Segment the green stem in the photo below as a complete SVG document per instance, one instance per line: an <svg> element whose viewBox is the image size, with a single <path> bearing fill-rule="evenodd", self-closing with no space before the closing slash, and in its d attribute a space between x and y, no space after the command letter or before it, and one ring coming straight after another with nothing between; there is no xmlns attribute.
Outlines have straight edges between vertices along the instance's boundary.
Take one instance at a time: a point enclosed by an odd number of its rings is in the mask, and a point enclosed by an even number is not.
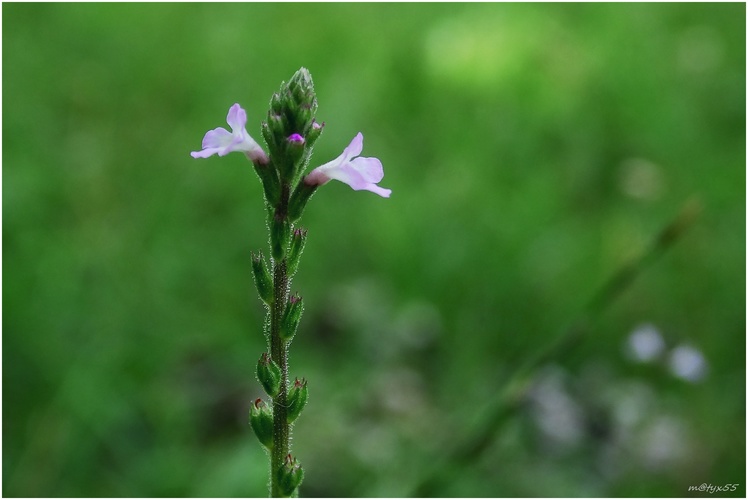
<svg viewBox="0 0 748 500"><path fill-rule="evenodd" d="M277 472L283 465L284 460L289 451L289 426L287 416L287 392L288 380L287 351L285 343L280 336L281 321L288 294L288 279L285 259L273 263L273 276L275 297L271 312L271 357L279 366L281 370L281 382L280 391L273 401L273 416L274 420L273 431L273 448L271 458L271 497L281 497L278 483Z"/></svg>
<svg viewBox="0 0 748 500"><path fill-rule="evenodd" d="M289 279L287 269L287 260L284 256L281 260L273 260L273 277L274 299L271 309L270 339L271 347L271 356L281 369L281 385L279 393L273 400L273 447L271 455L271 497L282 497L278 481L278 472L283 465L285 458L289 454L290 431L287 413L288 372L288 361L287 344L281 337L281 326L284 310L288 302L289 286ZM280 199L275 214L287 219L287 212L290 188L286 182L281 187Z"/></svg>

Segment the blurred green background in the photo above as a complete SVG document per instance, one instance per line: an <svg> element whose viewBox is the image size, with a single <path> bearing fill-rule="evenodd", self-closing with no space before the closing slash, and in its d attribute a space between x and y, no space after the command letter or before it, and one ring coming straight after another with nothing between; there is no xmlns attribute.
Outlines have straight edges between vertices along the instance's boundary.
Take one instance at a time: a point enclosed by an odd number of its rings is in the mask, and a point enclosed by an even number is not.
<svg viewBox="0 0 748 500"><path fill-rule="evenodd" d="M325 132L315 147L314 165L333 159L359 130L365 135L364 154L382 159L391 200L331 182L317 193L301 219L310 236L293 289L303 295L307 309L291 353L291 375L309 379L310 403L294 429L293 449L306 469L303 496L410 496L440 461L438 496L701 496L688 486L738 484L736 491L717 495L745 496L745 160L745 4L6 4L3 13L3 496L266 496L268 464L246 421L250 401L263 394L253 371L264 344L261 326L264 313L251 281L249 254L268 245L259 181L242 155L192 160L206 130L223 125L228 107L238 101L248 111L248 130L257 140L271 94L302 65L313 73ZM689 199L704 207L695 225L601 314L581 344L537 368L520 408L503 421L481 455L450 463L447 452L467 438L522 363L549 345L617 269L636 258Z"/></svg>

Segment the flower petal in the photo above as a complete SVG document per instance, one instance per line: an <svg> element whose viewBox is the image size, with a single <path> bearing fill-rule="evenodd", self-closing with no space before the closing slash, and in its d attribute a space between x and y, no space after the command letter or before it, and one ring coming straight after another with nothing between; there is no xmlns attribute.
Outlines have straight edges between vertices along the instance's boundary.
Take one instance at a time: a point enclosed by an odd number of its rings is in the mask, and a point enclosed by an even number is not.
<svg viewBox="0 0 748 500"><path fill-rule="evenodd" d="M225 129L219 126L218 128L208 131L203 138L202 145L203 148L223 148L231 144L234 139L233 135Z"/></svg>
<svg viewBox="0 0 748 500"><path fill-rule="evenodd" d="M361 176L366 182L373 183L377 183L381 181L384 175L382 163L379 159L371 157L359 157L354 159L350 162L353 167Z"/></svg>
<svg viewBox="0 0 748 500"><path fill-rule="evenodd" d="M355 190L367 190L388 198L392 190L384 189L375 184L383 178L381 162L375 158L358 158L352 162L347 162L343 164L338 168L328 170L322 173L330 179L338 180L348 185Z"/></svg>
<svg viewBox="0 0 748 500"><path fill-rule="evenodd" d="M363 147L363 135L359 132L352 140L350 144L344 149L342 156L348 160L357 156L361 154Z"/></svg>
<svg viewBox="0 0 748 500"><path fill-rule="evenodd" d="M385 198L389 198L392 191L390 189L382 188L374 184L371 184L364 188L363 188Z"/></svg>
<svg viewBox="0 0 748 500"><path fill-rule="evenodd" d="M222 148L207 148L200 151L192 152L190 153L193 158L207 158L217 153L220 155Z"/></svg>
<svg viewBox="0 0 748 500"><path fill-rule="evenodd" d="M244 152L251 161L267 165L268 158L261 146L248 134L245 127L247 120L246 111L236 102L229 110L226 120L231 127L231 132L221 127L208 131L205 135L202 143L203 151L190 153L195 158L206 158L214 154L224 156L231 152Z"/></svg>
<svg viewBox="0 0 748 500"><path fill-rule="evenodd" d="M245 128L247 122L247 118L246 111L236 102L229 110L227 117L227 122L231 127L234 134L238 133Z"/></svg>
<svg viewBox="0 0 748 500"><path fill-rule="evenodd" d="M332 179L337 180L349 185L353 190L367 190L388 198L392 191L375 185L383 179L383 168L380 160L376 158L364 157L352 158L361 153L363 146L363 135L359 132L339 157L315 169L304 178L304 182L308 185L322 185Z"/></svg>
<svg viewBox="0 0 748 500"><path fill-rule="evenodd" d="M366 186L381 181L383 177L383 171L381 163L377 158L357 158L352 161L346 162L336 168L329 169L324 172L329 178L341 181L349 185L355 190L366 189Z"/></svg>

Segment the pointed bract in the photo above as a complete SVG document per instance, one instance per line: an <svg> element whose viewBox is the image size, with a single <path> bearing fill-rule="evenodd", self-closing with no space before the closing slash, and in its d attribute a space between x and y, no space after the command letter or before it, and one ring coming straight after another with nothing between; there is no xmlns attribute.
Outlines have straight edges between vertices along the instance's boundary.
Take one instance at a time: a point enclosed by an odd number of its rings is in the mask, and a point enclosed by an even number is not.
<svg viewBox="0 0 748 500"><path fill-rule="evenodd" d="M300 381L297 377L295 381L288 393L287 402L288 405L287 416L289 423L293 422L297 419L307 402L308 398L308 392L307 381L303 377Z"/></svg>
<svg viewBox="0 0 748 500"><path fill-rule="evenodd" d="M272 408L260 399L258 399L250 406L250 424L259 440L267 449L273 449L273 415Z"/></svg>
<svg viewBox="0 0 748 500"><path fill-rule="evenodd" d="M295 294L290 296L283 314L280 333L281 338L285 341L289 341L293 338L297 331L301 316L303 312L303 299L297 294Z"/></svg>
<svg viewBox="0 0 748 500"><path fill-rule="evenodd" d="M289 251L287 269L289 276L293 276L297 270L300 258L306 242L307 230L299 228L296 228L291 237L290 249Z"/></svg>
<svg viewBox="0 0 748 500"><path fill-rule="evenodd" d="M255 284L261 299L268 305L272 304L274 297L273 283L266 263L264 257L260 251L256 254L252 253L252 267Z"/></svg>
<svg viewBox="0 0 748 500"><path fill-rule="evenodd" d="M281 386L282 376L281 369L270 357L267 353L263 353L257 364L257 377L268 395L273 398L277 396Z"/></svg>
<svg viewBox="0 0 748 500"><path fill-rule="evenodd" d="M294 494L296 490L303 480L304 476L304 471L297 459L288 454L285 459L283 464L277 472L278 481L280 493L285 497L299 496Z"/></svg>

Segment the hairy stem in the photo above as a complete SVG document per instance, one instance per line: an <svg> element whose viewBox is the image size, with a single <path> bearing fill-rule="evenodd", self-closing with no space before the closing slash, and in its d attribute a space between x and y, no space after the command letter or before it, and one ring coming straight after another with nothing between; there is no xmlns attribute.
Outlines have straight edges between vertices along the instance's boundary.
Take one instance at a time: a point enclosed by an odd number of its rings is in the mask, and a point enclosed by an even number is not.
<svg viewBox="0 0 748 500"><path fill-rule="evenodd" d="M271 497L278 497L282 496L278 482L278 472L283 465L286 456L289 452L290 432L287 413L288 372L288 361L287 344L281 337L281 324L285 307L288 302L289 280L287 269L287 261L284 257L273 261L273 277L274 299L271 310L270 338L272 359L277 363L281 370L281 385L279 393L273 400L273 447L271 457ZM286 182L282 184L279 203L276 209L276 217L287 219L287 213L290 188Z"/></svg>
<svg viewBox="0 0 748 500"><path fill-rule="evenodd" d="M273 448L271 458L271 497L277 497L281 496L278 485L277 472L283 465L284 460L289 451L289 426L287 416L287 395L288 377L287 354L286 346L280 335L281 321L288 294L288 279L285 259L273 263L274 300L271 311L271 357L279 366L281 370L281 382L280 391L273 401L273 416L274 420L273 431Z"/></svg>

